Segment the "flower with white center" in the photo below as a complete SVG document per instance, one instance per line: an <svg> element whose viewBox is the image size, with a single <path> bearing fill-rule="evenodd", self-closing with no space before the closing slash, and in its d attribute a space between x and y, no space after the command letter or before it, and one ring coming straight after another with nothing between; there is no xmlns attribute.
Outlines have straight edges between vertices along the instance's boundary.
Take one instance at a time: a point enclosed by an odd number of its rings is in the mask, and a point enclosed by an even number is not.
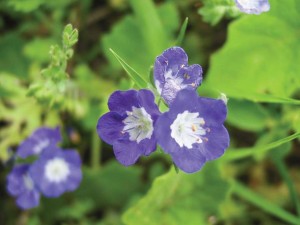
<svg viewBox="0 0 300 225"><path fill-rule="evenodd" d="M137 108L133 106L132 111L128 111L126 112L127 116L123 121L125 125L123 131L128 133L129 135L129 140L131 141L135 141L138 143L147 138L150 139L152 135L153 131L153 122L150 115L147 113L143 107L139 108Z"/></svg>
<svg viewBox="0 0 300 225"><path fill-rule="evenodd" d="M154 136L154 124L160 114L157 106L154 101L154 96L152 92L145 89L137 91L135 90L121 91L117 91L112 94L109 99L108 104L110 111L98 119L97 130L98 134L106 143L113 145L114 154L119 162L124 165L127 166L134 164L141 155L148 155L156 149L156 140Z"/></svg>
<svg viewBox="0 0 300 225"><path fill-rule="evenodd" d="M179 113L174 121L170 126L171 130L171 137L179 144L180 148L184 146L191 150L193 144L196 143L202 143L202 138L206 133L205 129L202 127L205 123L203 118L199 117L199 113L194 113L188 112L187 110L182 113Z"/></svg>
<svg viewBox="0 0 300 225"><path fill-rule="evenodd" d="M32 133L32 135L23 141L17 150L17 155L22 158L25 158L32 155L37 155L41 153L46 148L50 145L56 145L62 139L60 134L59 127L53 128L44 127L40 127Z"/></svg>
<svg viewBox="0 0 300 225"><path fill-rule="evenodd" d="M16 202L18 206L22 209L29 209L35 207L39 205L40 195L40 193L28 172L30 167L30 165L26 164L21 164L23 165L18 165L14 167L12 171L8 174L7 179L7 189L8 191L11 195L16 197Z"/></svg>
<svg viewBox="0 0 300 225"><path fill-rule="evenodd" d="M227 131L223 124L227 114L227 107L221 99L214 99L199 97L195 91L191 90L181 90L177 95L174 101L170 106L170 110L159 117L154 128L154 133L160 146L164 152L171 155L173 161L178 168L188 173L192 173L200 170L206 161L213 160L221 156L229 145L229 136Z"/></svg>
<svg viewBox="0 0 300 225"><path fill-rule="evenodd" d="M81 162L79 154L74 150L63 150L53 145L47 147L40 156L40 158L32 164L29 173L32 179L41 192L43 194L48 197L57 197L65 192L70 191L77 189L81 181L82 177L81 166Z"/></svg>
<svg viewBox="0 0 300 225"><path fill-rule="evenodd" d="M194 90L201 84L202 80L202 69L200 65L196 64L189 66L188 63L188 56L182 48L178 47L173 47L164 51L161 55L157 57L154 66L154 82L159 94L160 94L167 104L171 104L180 90L187 89Z"/></svg>
<svg viewBox="0 0 300 225"><path fill-rule="evenodd" d="M55 158L48 161L45 167L45 176L49 181L54 182L61 182L67 179L67 178L70 173L69 167L65 160L62 158Z"/></svg>
<svg viewBox="0 0 300 225"><path fill-rule="evenodd" d="M266 12L270 10L270 5L268 1L269 0L235 0L237 6L241 11L246 13L249 14L261 14L262 12Z"/></svg>

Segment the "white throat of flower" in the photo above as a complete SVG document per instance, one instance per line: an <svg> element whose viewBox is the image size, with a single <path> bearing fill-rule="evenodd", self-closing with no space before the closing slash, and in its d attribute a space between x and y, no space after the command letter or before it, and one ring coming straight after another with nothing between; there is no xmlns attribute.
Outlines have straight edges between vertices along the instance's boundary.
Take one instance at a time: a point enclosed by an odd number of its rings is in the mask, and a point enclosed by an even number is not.
<svg viewBox="0 0 300 225"><path fill-rule="evenodd" d="M199 113L192 113L186 110L182 113L178 114L176 118L170 127L171 129L171 136L177 143L180 147L184 146L191 150L193 144L196 143L202 143L203 141L201 140L205 139L205 137L201 137L206 134L206 130L202 127L205 123L204 119L201 117L199 117Z"/></svg>
<svg viewBox="0 0 300 225"><path fill-rule="evenodd" d="M251 9L254 8L254 9L258 7L259 7L260 4L258 0L239 0L238 2L245 8Z"/></svg>
<svg viewBox="0 0 300 225"><path fill-rule="evenodd" d="M23 175L23 178L24 184L27 190L32 190L34 186L33 182L31 178L28 173L27 173Z"/></svg>
<svg viewBox="0 0 300 225"><path fill-rule="evenodd" d="M33 151L36 155L37 154L41 153L42 150L50 144L50 141L47 139L43 140L41 140L35 147L34 145Z"/></svg>
<svg viewBox="0 0 300 225"><path fill-rule="evenodd" d="M51 182L60 182L66 180L66 179L70 173L70 170L68 164L64 159L60 158L55 158L48 161L45 167L45 175L47 179Z"/></svg>
<svg viewBox="0 0 300 225"><path fill-rule="evenodd" d="M182 89L184 89L189 85L183 83L184 79L184 78L177 75L176 76L172 76L172 70L169 70L164 74L165 78L165 86L172 87L172 88L177 90L178 91Z"/></svg>
<svg viewBox="0 0 300 225"><path fill-rule="evenodd" d="M125 125L123 129L122 133L127 132L129 135L129 140L134 141L138 143L143 140L147 138L150 139L152 135L154 129L153 126L153 122L150 115L149 115L143 107L139 108L137 108L133 106L131 111L127 111L127 117L122 121Z"/></svg>

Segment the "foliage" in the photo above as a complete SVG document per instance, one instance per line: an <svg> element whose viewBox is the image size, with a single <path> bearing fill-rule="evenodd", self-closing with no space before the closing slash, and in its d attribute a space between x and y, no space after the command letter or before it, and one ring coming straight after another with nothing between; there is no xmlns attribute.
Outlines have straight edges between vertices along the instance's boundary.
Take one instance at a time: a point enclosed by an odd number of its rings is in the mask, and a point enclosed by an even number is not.
<svg viewBox="0 0 300 225"><path fill-rule="evenodd" d="M299 224L300 207L299 198L299 151L300 129L299 26L300 4L298 0L287 0L283 2L270 0L271 10L258 16L241 14L232 0L204 0L195 5L195 1L113 0L102 1L90 0L86 1L72 0L53 1L37 0L8 0L0 2L0 56L0 158L1 164L0 181L1 207L0 220L6 224L84 225L187 224L270 224L274 225L289 224ZM168 159L159 149L149 157L141 159L136 166L124 167L115 161L110 147L99 140L95 128L99 116L108 111L106 102L109 95L117 89L142 88L153 88L152 67L156 56L169 47L176 45L183 46L187 52L191 63L202 63L204 70L204 82L198 89L200 95L217 97L221 92L229 97L227 123L232 145L219 160L207 164L200 172L193 174L177 173ZM5 179L12 166L16 147L34 130L41 126L61 126L65 133L63 145L79 149L83 163L83 182L78 190L56 199L42 199L39 208L23 212L17 209L13 199L5 192ZM168 110L164 104L159 104L162 111Z"/></svg>

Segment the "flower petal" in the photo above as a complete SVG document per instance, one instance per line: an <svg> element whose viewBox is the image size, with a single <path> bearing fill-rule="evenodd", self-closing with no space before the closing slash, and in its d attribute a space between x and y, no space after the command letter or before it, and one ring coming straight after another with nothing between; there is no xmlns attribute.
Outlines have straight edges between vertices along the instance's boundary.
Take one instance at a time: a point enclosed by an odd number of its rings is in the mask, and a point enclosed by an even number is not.
<svg viewBox="0 0 300 225"><path fill-rule="evenodd" d="M124 140L119 140L114 143L113 147L114 153L117 159L122 165L127 166L134 164L138 159L140 156L144 155L148 155L155 150L156 146L156 143L154 138L149 139L146 139L142 141L138 144L134 141Z"/></svg>
<svg viewBox="0 0 300 225"><path fill-rule="evenodd" d="M34 190L30 191L27 191L21 195L17 198L16 202L19 207L23 209L28 209L33 208L39 205L40 197L40 193L38 191Z"/></svg>
<svg viewBox="0 0 300 225"><path fill-rule="evenodd" d="M164 152L169 153L175 152L176 151L180 151L180 147L179 146L176 142L171 136L171 131L170 127L172 123L175 118L171 118L169 117L169 113L165 113L161 115L156 122L154 132L157 141L164 151Z"/></svg>
<svg viewBox="0 0 300 225"><path fill-rule="evenodd" d="M157 105L155 103L155 99L154 94L150 91L146 89L140 89L138 93L138 98L140 105L141 106L145 109L147 113L151 115L152 120L154 120L155 121L160 114L161 114L159 110Z"/></svg>
<svg viewBox="0 0 300 225"><path fill-rule="evenodd" d="M27 190L24 183L23 176L27 173L30 166L31 165L25 164L23 165L17 165L15 166L7 177L7 191L13 196L17 196L21 194Z"/></svg>
<svg viewBox="0 0 300 225"><path fill-rule="evenodd" d="M61 133L60 135L59 127L54 128L54 129L46 127L42 127L34 131L34 132L31 136L22 142L17 151L17 155L22 158L25 158L31 155L38 154L39 154L48 146L52 144L56 144L62 140Z"/></svg>
<svg viewBox="0 0 300 225"><path fill-rule="evenodd" d="M178 151L174 152L171 153L172 159L176 166L182 170L187 173L193 173L199 171L202 167L206 161L205 157L199 152L197 150L193 149L192 149L183 148Z"/></svg>
<svg viewBox="0 0 300 225"><path fill-rule="evenodd" d="M132 110L132 106L138 107L138 92L135 90L130 90L126 91L115 91L110 97L108 101L108 106L110 110L111 111L116 112L122 115L123 114L127 112L125 111L130 111Z"/></svg>
<svg viewBox="0 0 300 225"><path fill-rule="evenodd" d="M105 114L98 120L97 129L98 135L107 143L112 145L113 143L123 135L121 132L122 131L124 127L124 123L122 122L125 117L120 115L119 113L113 112L109 112Z"/></svg>
<svg viewBox="0 0 300 225"><path fill-rule="evenodd" d="M237 6L241 11L246 13L249 14L257 14L257 15L270 10L270 5L268 1L269 0L235 0Z"/></svg>
<svg viewBox="0 0 300 225"><path fill-rule="evenodd" d="M197 88L202 82L202 77L203 71L201 66L197 64L195 64L190 66L181 68L178 73L178 76L182 77L184 80L183 79L183 84L187 84L189 89L197 89Z"/></svg>
<svg viewBox="0 0 300 225"><path fill-rule="evenodd" d="M207 132L206 138L209 140L203 142L204 146L204 147L199 149L204 156L205 156L206 160L213 160L217 158L218 158L224 154L225 149L227 149L229 145L229 135L227 129L222 125L223 126L210 127L209 130L211 131Z"/></svg>

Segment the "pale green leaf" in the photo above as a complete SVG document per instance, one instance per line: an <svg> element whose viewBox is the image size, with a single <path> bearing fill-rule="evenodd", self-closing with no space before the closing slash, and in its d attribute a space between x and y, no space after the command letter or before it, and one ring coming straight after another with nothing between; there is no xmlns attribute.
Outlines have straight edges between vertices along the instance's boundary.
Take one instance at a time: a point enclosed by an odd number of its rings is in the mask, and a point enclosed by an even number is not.
<svg viewBox="0 0 300 225"><path fill-rule="evenodd" d="M219 219L219 208L220 204L224 199L228 189L228 184L219 176L218 169L213 163L208 163L200 172L193 174L187 174L180 172L177 174L173 168L166 174L156 179L147 194L135 205L123 214L123 220L126 225L156 225L160 224L177 225L196 225L207 224L209 216L214 216Z"/></svg>
<svg viewBox="0 0 300 225"><path fill-rule="evenodd" d="M279 100L286 101L285 97L290 97L300 87L299 65L300 57L299 53L300 49L298 28L300 24L300 15L296 9L294 0L288 0L284 2L284 8L280 1L270 0L271 10L258 16L252 15L246 15L230 24L228 38L224 47L212 57L210 70L205 85L209 85L212 89L225 93L230 97L243 98L249 99L256 101L264 97L273 96Z"/></svg>

